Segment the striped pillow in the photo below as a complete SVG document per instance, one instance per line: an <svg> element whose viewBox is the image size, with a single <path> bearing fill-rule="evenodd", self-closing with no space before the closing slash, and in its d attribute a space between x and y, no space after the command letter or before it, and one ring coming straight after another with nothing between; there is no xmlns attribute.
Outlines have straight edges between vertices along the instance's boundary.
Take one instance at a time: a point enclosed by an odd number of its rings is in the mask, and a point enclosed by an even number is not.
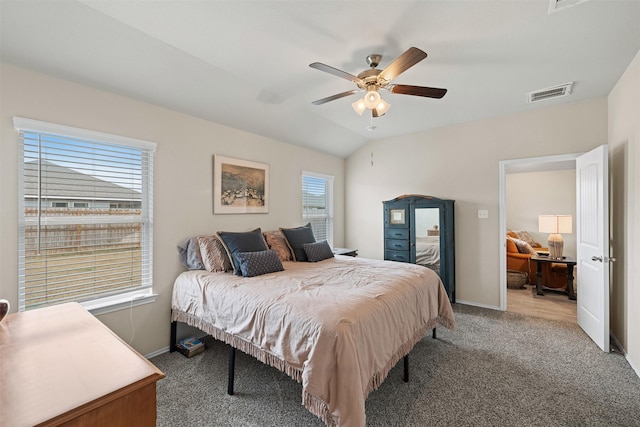
<svg viewBox="0 0 640 427"><path fill-rule="evenodd" d="M198 236L197 239L198 245L200 249L200 255L205 269L210 272L225 272L233 270L230 260L222 243L217 236Z"/></svg>
<svg viewBox="0 0 640 427"><path fill-rule="evenodd" d="M294 259L288 247L284 236L281 231L269 231L263 233L263 235L269 248L275 250L278 256L281 261L290 261Z"/></svg>

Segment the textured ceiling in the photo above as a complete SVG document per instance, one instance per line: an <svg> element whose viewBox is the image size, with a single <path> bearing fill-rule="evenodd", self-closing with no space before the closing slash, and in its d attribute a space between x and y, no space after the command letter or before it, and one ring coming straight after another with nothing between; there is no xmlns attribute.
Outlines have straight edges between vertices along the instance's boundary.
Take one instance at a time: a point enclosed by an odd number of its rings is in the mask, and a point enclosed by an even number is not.
<svg viewBox="0 0 640 427"><path fill-rule="evenodd" d="M550 14L548 0L513 1L56 1L0 0L0 60L141 100L240 129L345 157L368 141L496 116L607 95L640 48L640 0L616 1L593 0ZM395 79L393 83L448 88L447 96L439 100L382 92L383 97L393 106L384 117L359 116L350 108L357 94L315 107L311 101L356 88L352 82L307 67L316 60L356 75L367 68L366 55L382 53L381 69L412 45L425 51L430 56ZM526 93L572 81L576 83L570 96L527 105ZM372 132L365 129L373 122L377 129Z"/></svg>

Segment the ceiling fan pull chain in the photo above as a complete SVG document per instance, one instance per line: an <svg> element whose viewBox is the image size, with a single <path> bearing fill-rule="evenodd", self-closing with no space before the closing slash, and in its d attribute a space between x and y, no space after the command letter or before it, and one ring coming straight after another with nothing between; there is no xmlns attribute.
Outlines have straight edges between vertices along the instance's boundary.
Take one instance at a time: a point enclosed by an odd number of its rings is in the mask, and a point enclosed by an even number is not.
<svg viewBox="0 0 640 427"><path fill-rule="evenodd" d="M366 129L371 132L374 131L375 131L376 127L373 123L373 111L372 109L372 113L370 117L370 126L367 126Z"/></svg>

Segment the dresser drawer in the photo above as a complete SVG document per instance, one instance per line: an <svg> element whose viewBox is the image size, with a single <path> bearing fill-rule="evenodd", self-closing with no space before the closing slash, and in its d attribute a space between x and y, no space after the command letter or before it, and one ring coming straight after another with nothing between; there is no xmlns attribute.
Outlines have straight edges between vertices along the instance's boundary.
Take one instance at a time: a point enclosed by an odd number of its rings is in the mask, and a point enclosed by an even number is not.
<svg viewBox="0 0 640 427"><path fill-rule="evenodd" d="M387 239L409 239L409 229L407 228L401 229L403 228L389 228L385 229L385 236L383 236Z"/></svg>
<svg viewBox="0 0 640 427"><path fill-rule="evenodd" d="M385 260L389 260L403 262L410 262L410 252L408 251L386 250L385 251Z"/></svg>
<svg viewBox="0 0 640 427"><path fill-rule="evenodd" d="M385 249L407 251L409 250L409 240L387 239L385 241Z"/></svg>

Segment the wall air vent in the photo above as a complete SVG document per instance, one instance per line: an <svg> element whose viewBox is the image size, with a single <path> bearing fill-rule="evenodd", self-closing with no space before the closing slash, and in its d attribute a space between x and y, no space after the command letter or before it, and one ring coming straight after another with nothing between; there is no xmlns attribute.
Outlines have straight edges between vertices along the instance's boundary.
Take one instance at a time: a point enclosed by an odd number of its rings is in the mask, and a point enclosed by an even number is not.
<svg viewBox="0 0 640 427"><path fill-rule="evenodd" d="M550 0L550 3L548 12L549 14L569 8L589 0Z"/></svg>
<svg viewBox="0 0 640 427"><path fill-rule="evenodd" d="M530 103L546 100L548 99L566 96L570 94L572 88L573 82L572 82L552 87L534 91L527 94L527 102Z"/></svg>

